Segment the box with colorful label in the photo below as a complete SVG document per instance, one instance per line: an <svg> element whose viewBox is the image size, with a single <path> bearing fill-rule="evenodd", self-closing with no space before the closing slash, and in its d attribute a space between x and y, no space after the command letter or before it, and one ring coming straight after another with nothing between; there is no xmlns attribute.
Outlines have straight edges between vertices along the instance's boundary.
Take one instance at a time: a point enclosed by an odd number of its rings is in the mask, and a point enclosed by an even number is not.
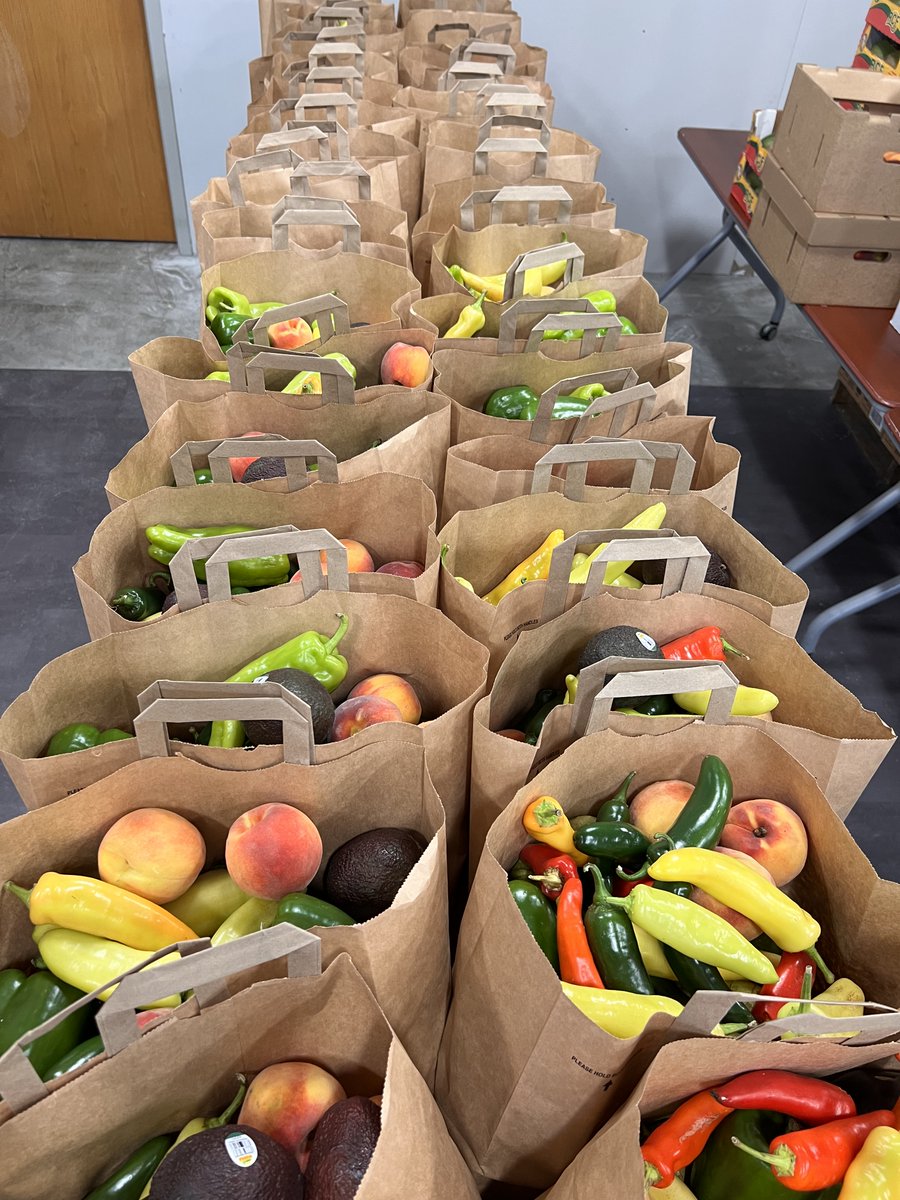
<svg viewBox="0 0 900 1200"><path fill-rule="evenodd" d="M762 186L760 174L768 152L772 144L777 110L773 109L763 109L754 111L752 125L745 149L741 156L731 190L732 201L737 205L747 218L751 217L756 206Z"/></svg>
<svg viewBox="0 0 900 1200"><path fill-rule="evenodd" d="M878 0L869 10L865 27L853 63L854 68L872 70L891 75L900 75L900 0Z"/></svg>

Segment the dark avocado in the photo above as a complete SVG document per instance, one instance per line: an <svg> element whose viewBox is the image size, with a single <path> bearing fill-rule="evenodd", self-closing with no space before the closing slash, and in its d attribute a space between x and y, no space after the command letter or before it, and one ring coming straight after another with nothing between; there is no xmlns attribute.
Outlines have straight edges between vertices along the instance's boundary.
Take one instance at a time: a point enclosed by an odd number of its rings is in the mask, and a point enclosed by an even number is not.
<svg viewBox="0 0 900 1200"><path fill-rule="evenodd" d="M304 1193L303 1177L294 1158L268 1135L245 1125L227 1125L198 1132L178 1145L165 1157L153 1176L149 1200L302 1200ZM246 1154L248 1161L240 1162L241 1154Z"/></svg>
<svg viewBox="0 0 900 1200"><path fill-rule="evenodd" d="M312 717L315 743L323 743L327 741L332 727L335 708L330 694L321 682L308 673L291 668L273 670L253 682L260 683L271 682L279 684L309 705ZM281 722L266 720L245 722L244 727L247 739L254 745L281 745L283 738Z"/></svg>
<svg viewBox="0 0 900 1200"><path fill-rule="evenodd" d="M719 554L709 549L710 559L704 582L724 587L731 587L733 583L732 575L728 566ZM650 585L661 584L664 576L665 564L664 560L653 560L641 564L640 574L643 582Z"/></svg>
<svg viewBox="0 0 900 1200"><path fill-rule="evenodd" d="M323 884L324 897L360 922L370 919L389 908L403 883L425 849L425 840L413 830L397 828L377 828L356 836L335 850L326 867Z"/></svg>
<svg viewBox="0 0 900 1200"><path fill-rule="evenodd" d="M316 1128L305 1178L306 1200L353 1200L375 1150L381 1127L381 1114L377 1105L365 1097L353 1097L337 1103L327 1110Z"/></svg>
<svg viewBox="0 0 900 1200"><path fill-rule="evenodd" d="M623 625L600 631L591 637L582 651L577 668L579 672L594 663L609 657L641 658L651 660L659 660L665 657L654 638L643 630Z"/></svg>
<svg viewBox="0 0 900 1200"><path fill-rule="evenodd" d="M240 482L249 483L272 478L286 477L286 467L283 459L265 456L256 459L248 466Z"/></svg>

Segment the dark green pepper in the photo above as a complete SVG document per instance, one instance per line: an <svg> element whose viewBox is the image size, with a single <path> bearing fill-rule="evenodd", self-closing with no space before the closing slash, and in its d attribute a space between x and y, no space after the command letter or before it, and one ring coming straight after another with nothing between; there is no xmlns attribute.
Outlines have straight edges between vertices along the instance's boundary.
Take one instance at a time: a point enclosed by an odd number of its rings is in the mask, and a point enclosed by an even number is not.
<svg viewBox="0 0 900 1200"><path fill-rule="evenodd" d="M660 716L676 714L681 715L681 712L674 703L671 696L653 696L646 699L641 703L633 706L637 712L649 716Z"/></svg>
<svg viewBox="0 0 900 1200"><path fill-rule="evenodd" d="M231 312L219 312L210 324L210 328L219 345L224 352L232 348L234 337L240 328L249 318L247 314ZM252 341L252 331L248 340Z"/></svg>
<svg viewBox="0 0 900 1200"><path fill-rule="evenodd" d="M6 1010L19 990L26 981L26 976L23 971L11 968L0 971L0 1020L1 1022Z"/></svg>
<svg viewBox="0 0 900 1200"><path fill-rule="evenodd" d="M539 711L544 706L554 697L560 695L565 696L557 689L549 688L545 688L538 691L529 709L517 718L514 726L524 732L529 722Z"/></svg>
<svg viewBox="0 0 900 1200"><path fill-rule="evenodd" d="M97 1035L80 1043L53 1063L43 1077L45 1082L49 1082L81 1067L103 1053L105 1048L101 1037Z"/></svg>
<svg viewBox="0 0 900 1200"><path fill-rule="evenodd" d="M545 897L537 885L529 881L511 880L508 885L511 894L529 930L542 951L557 973L559 973L559 962L556 933L556 910L552 902Z"/></svg>
<svg viewBox="0 0 900 1200"><path fill-rule="evenodd" d="M164 598L161 592L154 588L138 587L123 588L113 596L109 603L111 608L119 615L130 621L140 621L162 610Z"/></svg>
<svg viewBox="0 0 900 1200"><path fill-rule="evenodd" d="M349 926L357 923L349 915L327 901L310 896L302 891L286 895L280 902L274 924L285 922L305 930L320 927Z"/></svg>
<svg viewBox="0 0 900 1200"><path fill-rule="evenodd" d="M609 891L601 872L595 864L589 864L587 870L593 875L595 886L593 902L585 913L584 922L591 953L606 987L638 994L653 995L654 991L642 959L631 920L619 909L607 903Z"/></svg>
<svg viewBox="0 0 900 1200"><path fill-rule="evenodd" d="M208 484L213 482L213 479L211 470L208 466L206 467L196 468L194 471L195 484Z"/></svg>
<svg viewBox="0 0 900 1200"><path fill-rule="evenodd" d="M85 995L80 990L60 980L47 970L39 970L28 977L9 1002L0 1025L0 1055L7 1050L24 1035L60 1013ZM70 1014L55 1028L27 1046L23 1051L40 1077L62 1056L83 1040L85 1030L92 1019L92 1006L86 1005Z"/></svg>
<svg viewBox="0 0 900 1200"><path fill-rule="evenodd" d="M692 1168L689 1185L698 1200L784 1200L787 1190L768 1165L752 1158L731 1142L735 1137L745 1145L762 1153L768 1153L771 1140L800 1128L799 1123L782 1115L760 1110L738 1110L725 1119L715 1130ZM841 1189L839 1185L833 1188L803 1193L805 1200L831 1200L839 1195Z"/></svg>
<svg viewBox="0 0 900 1200"><path fill-rule="evenodd" d="M51 738L45 751L45 756L53 756L77 751L96 746L101 731L95 726L84 723L73 723L57 731Z"/></svg>
<svg viewBox="0 0 900 1200"><path fill-rule="evenodd" d="M544 723L551 712L563 702L565 693L554 691L544 703L530 718L524 728L525 742L531 745L536 745L540 737Z"/></svg>
<svg viewBox="0 0 900 1200"><path fill-rule="evenodd" d="M648 864L653 862L670 849L687 847L714 848L718 843L732 804L733 786L731 777L724 763L717 756L707 755L702 762L695 787L690 797L668 832L652 844L647 857Z"/></svg>
<svg viewBox="0 0 900 1200"><path fill-rule="evenodd" d="M600 822L611 822L619 824L630 821L630 809L627 798L629 790L635 776L635 772L631 772L623 781L613 796L603 803L597 811L596 820Z"/></svg>
<svg viewBox="0 0 900 1200"><path fill-rule="evenodd" d="M574 844L579 851L591 858L601 858L610 859L616 862L624 862L646 855L650 846L649 838L634 826L627 823L603 822L596 822L576 831L574 838Z"/></svg>
<svg viewBox="0 0 900 1200"><path fill-rule="evenodd" d="M687 1003L689 997L671 980L651 975L649 977L653 990L653 994L660 996L666 996L674 1000L683 1005Z"/></svg>
<svg viewBox="0 0 900 1200"><path fill-rule="evenodd" d="M521 419L534 420L533 416L527 417L522 414L525 409L536 411L541 398L529 387L520 385L506 387L495 390L485 403L483 411L490 416L513 420Z"/></svg>
<svg viewBox="0 0 900 1200"><path fill-rule="evenodd" d="M709 991L728 992L728 985L717 968L687 956L671 947L663 945L663 949L666 959L682 990L690 997L699 991ZM723 1020L727 1023L743 1024L749 1026L755 1022L750 1009L741 1002L735 1002ZM689 899L690 888L686 888L687 895ZM663 890L672 891L671 887Z"/></svg>
<svg viewBox="0 0 900 1200"><path fill-rule="evenodd" d="M508 873L509 880L528 880L532 872L526 863L520 858L515 863Z"/></svg>
<svg viewBox="0 0 900 1200"><path fill-rule="evenodd" d="M127 1159L116 1171L87 1195L83 1200L139 1200L144 1189L175 1140L175 1134L166 1134L152 1139L144 1144Z"/></svg>
<svg viewBox="0 0 900 1200"><path fill-rule="evenodd" d="M101 733L98 737L96 743L97 746L119 741L132 739L135 734L116 728L112 728Z"/></svg>

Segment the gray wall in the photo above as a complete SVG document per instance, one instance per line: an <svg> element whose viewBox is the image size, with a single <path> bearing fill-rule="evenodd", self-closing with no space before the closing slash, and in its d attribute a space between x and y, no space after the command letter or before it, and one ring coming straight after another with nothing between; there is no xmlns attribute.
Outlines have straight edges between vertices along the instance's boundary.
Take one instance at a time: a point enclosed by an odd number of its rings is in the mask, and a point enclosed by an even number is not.
<svg viewBox="0 0 900 1200"><path fill-rule="evenodd" d="M849 64L865 20L867 0L758 0L750 7L716 0L564 0L514 0L523 20L524 40L549 49L548 78L557 97L555 124L577 131L602 147L599 176L619 205L619 225L645 234L650 240L647 270L667 271L708 238L719 222L719 210L710 192L676 141L677 128L688 125L748 128L753 108L777 106L784 96L795 62L806 61L828 66ZM249 88L246 63L259 54L257 0L153 0L161 6L181 165L188 199L204 189L210 176L224 173L224 145L245 125ZM735 257L727 248L708 261L707 270L728 271Z"/></svg>

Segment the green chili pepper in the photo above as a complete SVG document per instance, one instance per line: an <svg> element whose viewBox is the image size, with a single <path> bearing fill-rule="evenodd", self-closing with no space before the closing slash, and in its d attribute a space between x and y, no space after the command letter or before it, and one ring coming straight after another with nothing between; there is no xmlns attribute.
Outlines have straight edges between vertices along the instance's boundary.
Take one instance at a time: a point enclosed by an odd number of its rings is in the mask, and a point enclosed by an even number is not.
<svg viewBox="0 0 900 1200"><path fill-rule="evenodd" d="M717 968L681 953L672 947L662 944L665 957L682 990L690 997L699 991L711 991L728 992L728 985ZM749 1008L741 1002L735 1002L724 1019L725 1022L750 1026L755 1022Z"/></svg>
<svg viewBox="0 0 900 1200"><path fill-rule="evenodd" d="M552 419L563 420L581 417L592 401L578 397L573 394L560 396L554 403L551 415ZM540 402L538 398L536 403L529 402L523 406L519 419L533 422L536 418Z"/></svg>
<svg viewBox="0 0 900 1200"><path fill-rule="evenodd" d="M651 846L647 858L648 865L670 849L689 847L714 848L718 843L732 804L733 786L731 777L724 763L717 756L707 755L702 762L694 790L678 817L665 835Z"/></svg>
<svg viewBox="0 0 900 1200"><path fill-rule="evenodd" d="M250 300L243 294L224 287L216 287L211 290L207 296L205 312L208 321L212 321L220 313L231 313L242 314L246 320L250 315Z"/></svg>
<svg viewBox="0 0 900 1200"><path fill-rule="evenodd" d="M553 691L548 698L533 714L524 727L525 738L526 744L536 745L540 737L544 723L551 712L563 702L564 692Z"/></svg>
<svg viewBox="0 0 900 1200"><path fill-rule="evenodd" d="M542 951L558 975L559 967L556 932L556 911L554 906L543 894L537 885L529 881L511 880L508 885L511 894L529 930Z"/></svg>
<svg viewBox="0 0 900 1200"><path fill-rule="evenodd" d="M513 420L518 419L525 419L534 420L533 416L524 418L523 413L526 408L536 410L541 398L529 387L521 385L501 388L494 391L489 397L485 403L483 411L490 416Z"/></svg>
<svg viewBox="0 0 900 1200"><path fill-rule="evenodd" d="M628 792L635 776L635 772L631 772L624 780L613 796L603 803L598 810L596 820L600 822L610 822L619 823L628 822L630 817L630 808L627 800Z"/></svg>
<svg viewBox="0 0 900 1200"><path fill-rule="evenodd" d="M288 668L304 671L317 679L331 692L335 691L347 675L348 661L335 650L349 628L349 617L340 613L338 629L330 639L315 631L308 631L259 657L246 665L228 679L228 683L248 683L271 671ZM243 727L239 721L213 722L209 746L232 748L244 745Z"/></svg>
<svg viewBox="0 0 900 1200"><path fill-rule="evenodd" d="M645 995L654 995L654 989L644 966L632 924L626 915L608 903L610 893L600 870L592 863L585 868L594 876L595 889L593 901L585 916L584 921L591 952L606 987ZM578 833L574 839L578 846Z"/></svg>
<svg viewBox="0 0 900 1200"><path fill-rule="evenodd" d="M625 822L596 822L577 831L574 838L575 847L588 857L610 859L616 862L624 862L647 854L650 844L649 839L635 827Z"/></svg>
<svg viewBox="0 0 900 1200"><path fill-rule="evenodd" d="M139 621L153 614L161 611L165 596L155 588L137 587L128 587L117 592L109 602L111 608L119 615L130 621Z"/></svg>
<svg viewBox="0 0 900 1200"><path fill-rule="evenodd" d="M204 381L230 382L230 374L226 371L213 371L204 376Z"/></svg>
<svg viewBox="0 0 900 1200"><path fill-rule="evenodd" d="M510 881L514 880L521 881L528 880L533 871L520 857L507 874Z"/></svg>
<svg viewBox="0 0 900 1200"><path fill-rule="evenodd" d="M132 739L135 734L116 728L112 728L101 733L97 739L96 745L103 745L118 741Z"/></svg>
<svg viewBox="0 0 900 1200"><path fill-rule="evenodd" d="M249 305L249 311L250 315L253 319L257 319L266 312L285 306L285 302L280 301L278 302L265 302L255 303L251 302Z"/></svg>
<svg viewBox="0 0 900 1200"><path fill-rule="evenodd" d="M60 980L49 971L39 970L28 977L9 1002L0 1027L0 1055L7 1050L24 1035L60 1013L84 995L80 990ZM64 1054L71 1050L83 1039L85 1029L92 1020L92 1006L86 1005L68 1015L57 1027L23 1049L40 1077Z"/></svg>
<svg viewBox="0 0 900 1200"><path fill-rule="evenodd" d="M680 712L674 704L670 696L653 696L633 706L635 711L642 715L649 716L664 716L673 715Z"/></svg>
<svg viewBox="0 0 900 1200"><path fill-rule="evenodd" d="M529 721L555 696L559 694L558 689L544 688L537 692L530 707L516 719L515 726L524 732L527 728ZM446 546L442 552L442 562L448 548Z"/></svg>
<svg viewBox="0 0 900 1200"><path fill-rule="evenodd" d="M211 946L217 946L271 927L275 922L279 902L251 897L231 913L222 923L211 937Z"/></svg>
<svg viewBox="0 0 900 1200"><path fill-rule="evenodd" d="M207 484L213 482L212 473L210 467L202 467L194 469L194 478L196 484Z"/></svg>
<svg viewBox="0 0 900 1200"><path fill-rule="evenodd" d="M15 996L26 980L26 974L22 971L11 967L0 972L0 1020L1 1022L6 1010Z"/></svg>
<svg viewBox="0 0 900 1200"><path fill-rule="evenodd" d="M101 1037L97 1035L78 1044L70 1051L59 1058L48 1070L43 1076L44 1082L49 1082L81 1067L103 1053L105 1048Z"/></svg>
<svg viewBox="0 0 900 1200"><path fill-rule="evenodd" d="M175 1134L166 1134L152 1139L144 1144L136 1151L108 1178L86 1196L83 1200L138 1200L144 1189L175 1140Z"/></svg>
<svg viewBox="0 0 900 1200"><path fill-rule="evenodd" d="M253 532L253 527L233 526L190 528L182 528L166 525L156 525L144 529L149 544L148 552L157 562L168 556L168 562L184 544L191 540L228 534ZM285 581L290 571L290 561L288 555L270 555L229 562L229 577L232 582L243 586L273 586ZM197 578L206 581L205 560L195 560L194 567Z"/></svg>
<svg viewBox="0 0 900 1200"><path fill-rule="evenodd" d="M302 929L310 929L318 927L349 926L356 924L352 917L328 902L308 895L302 892L296 892L286 896L279 902L275 924L285 922Z"/></svg>
<svg viewBox="0 0 900 1200"><path fill-rule="evenodd" d="M51 756L69 753L96 746L101 731L95 726L84 723L73 723L62 728L53 735L45 751L45 756Z"/></svg>

